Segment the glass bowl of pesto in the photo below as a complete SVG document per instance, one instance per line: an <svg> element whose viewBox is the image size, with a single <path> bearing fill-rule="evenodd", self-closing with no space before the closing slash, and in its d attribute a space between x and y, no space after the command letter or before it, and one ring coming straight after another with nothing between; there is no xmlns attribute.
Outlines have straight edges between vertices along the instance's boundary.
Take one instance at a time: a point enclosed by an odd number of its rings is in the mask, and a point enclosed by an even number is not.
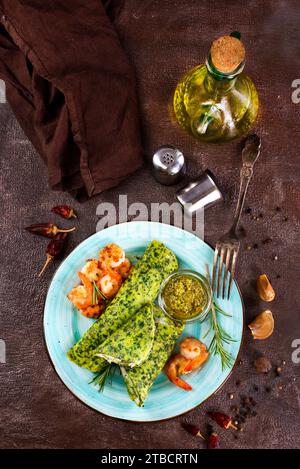
<svg viewBox="0 0 300 469"><path fill-rule="evenodd" d="M175 321L190 322L199 321L203 321L206 317L210 310L212 301L212 292L208 281L204 276L197 272L192 270L182 269L168 276L161 285L158 298L159 305L164 312Z"/></svg>

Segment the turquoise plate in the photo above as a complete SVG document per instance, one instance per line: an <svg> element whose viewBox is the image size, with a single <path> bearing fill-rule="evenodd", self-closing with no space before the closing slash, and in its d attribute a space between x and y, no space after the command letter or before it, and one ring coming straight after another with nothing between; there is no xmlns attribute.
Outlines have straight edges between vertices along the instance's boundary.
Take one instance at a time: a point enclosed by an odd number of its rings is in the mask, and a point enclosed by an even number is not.
<svg viewBox="0 0 300 469"><path fill-rule="evenodd" d="M137 221L110 227L93 235L84 241L65 259L56 272L50 285L45 305L44 318L44 328L47 347L55 369L62 380L72 393L90 407L112 417L134 421L156 421L178 416L196 407L215 393L224 383L231 373L229 368L222 369L219 356L211 356L203 368L187 377L187 381L192 385L193 390L189 392L184 391L170 383L162 372L158 377L151 390L143 408L139 408L129 399L123 379L118 373L107 383L103 392L99 393L96 386L89 384L94 375L87 370L79 367L68 360L66 353L91 325L93 320L84 317L74 310L66 295L78 282L77 273L88 258L97 257L99 250L109 243L113 242L118 244L125 250L127 255L139 255L143 253L147 245L154 239L161 241L173 251L178 258L181 268L189 268L205 274L205 264L213 265L213 250L204 242L192 234L175 227L159 223ZM236 361L240 349L243 331L243 303L237 287L234 283L230 301L225 300L218 302L232 317L221 316L222 326L236 340L226 347ZM209 327L209 318L202 323L195 323L187 325L182 336L193 335L203 340L208 347L211 340L211 334L203 339Z"/></svg>

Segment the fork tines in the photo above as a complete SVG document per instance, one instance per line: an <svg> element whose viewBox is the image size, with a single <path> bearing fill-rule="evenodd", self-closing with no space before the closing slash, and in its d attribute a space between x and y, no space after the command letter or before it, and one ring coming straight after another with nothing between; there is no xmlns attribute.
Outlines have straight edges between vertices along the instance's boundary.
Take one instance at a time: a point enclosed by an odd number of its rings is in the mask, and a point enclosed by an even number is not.
<svg viewBox="0 0 300 469"><path fill-rule="evenodd" d="M216 292L216 296L219 297L222 289L222 297L224 300L227 285L228 283L227 295L227 299L229 299L236 266L236 262L240 243L238 242L233 242L227 243L217 242L215 250L213 267L212 286L213 292ZM229 281L227 280L229 274Z"/></svg>

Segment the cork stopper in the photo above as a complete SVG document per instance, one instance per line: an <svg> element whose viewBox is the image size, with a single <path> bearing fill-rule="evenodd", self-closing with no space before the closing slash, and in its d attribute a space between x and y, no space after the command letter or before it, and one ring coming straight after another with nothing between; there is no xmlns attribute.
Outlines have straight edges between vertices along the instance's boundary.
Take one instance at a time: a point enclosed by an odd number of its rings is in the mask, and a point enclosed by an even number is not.
<svg viewBox="0 0 300 469"><path fill-rule="evenodd" d="M222 36L214 41L212 45L210 53L212 62L215 68L224 73L228 73L232 72L237 69L240 64L244 61L245 57L245 48L243 44L240 40L235 37L231 36Z"/></svg>

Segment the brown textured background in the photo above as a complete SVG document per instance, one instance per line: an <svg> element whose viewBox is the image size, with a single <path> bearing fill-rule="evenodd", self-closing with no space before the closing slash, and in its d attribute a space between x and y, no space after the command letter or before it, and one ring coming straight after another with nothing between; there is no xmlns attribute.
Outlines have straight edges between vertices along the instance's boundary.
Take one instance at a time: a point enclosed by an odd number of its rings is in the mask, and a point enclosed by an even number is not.
<svg viewBox="0 0 300 469"><path fill-rule="evenodd" d="M148 156L161 144L172 143L180 148L189 159L189 174L194 176L207 167L214 171L227 195L225 204L207 210L205 220L205 239L213 244L229 224L237 195L241 145L239 141L222 146L203 145L184 134L172 121L169 110L174 86L184 72L203 60L213 38L237 30L242 32L247 52L246 70L256 83L261 99L261 113L255 129L263 138L263 149L250 190L247 204L255 213L264 215L257 221L245 214L242 221L248 235L240 255L238 279L245 301L247 323L266 306L257 299L253 283L259 273L268 272L278 295L272 306L276 325L274 335L266 341L254 342L247 330L241 357L243 364L236 366L231 378L216 396L183 418L206 428L205 410L212 409L227 411L243 394L252 395L257 402L257 416L246 421L244 432L220 431L222 448L291 448L300 446L299 377L300 365L291 363L292 339L300 338L299 315L299 228L300 216L299 193L299 126L300 106L291 102L292 81L300 77L300 13L298 0L199 1L193 0L127 0L116 22L120 37L136 68L145 151ZM129 203L137 201L147 202L173 201L174 188L165 188L155 182L146 167L120 186L81 205L74 203L68 195L50 192L46 185L47 171L20 129L7 104L0 104L0 165L1 210L0 291L1 296L0 337L7 342L7 364L0 364L0 447L34 448L199 448L202 443L186 434L180 427L181 417L165 422L150 424L136 424L112 419L87 408L70 393L56 375L49 361L43 340L43 306L48 286L55 267L51 266L41 281L35 276L44 258L45 241L25 235L23 228L27 224L50 219L49 209L56 203L73 203L79 214L79 228L72 238L69 250L96 230L96 206L103 201L117 202L118 194L127 194ZM268 356L275 366L285 361L282 375L276 378L272 370L267 376L257 374L253 369L253 359L262 353ZM245 245L257 243L259 248L246 251ZM261 241L270 236L273 242L262 247ZM229 400L228 393L234 393L234 400ZM256 393L252 388L255 384L260 388ZM281 206L281 213L274 209Z"/></svg>

